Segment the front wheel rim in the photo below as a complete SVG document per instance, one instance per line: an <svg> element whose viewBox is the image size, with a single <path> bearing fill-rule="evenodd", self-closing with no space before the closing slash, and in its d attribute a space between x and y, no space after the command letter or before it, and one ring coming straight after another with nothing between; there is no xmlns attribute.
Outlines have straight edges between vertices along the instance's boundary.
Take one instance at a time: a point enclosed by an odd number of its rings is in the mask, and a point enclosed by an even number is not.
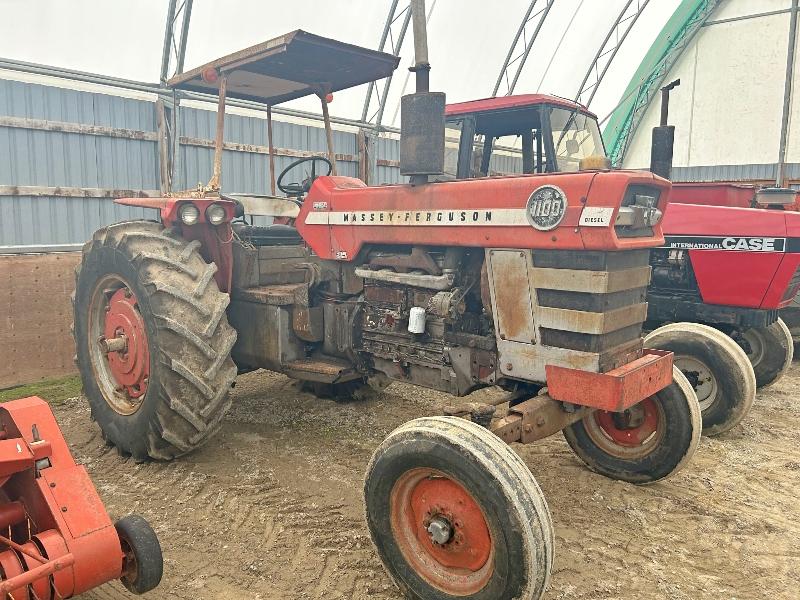
<svg viewBox="0 0 800 600"><path fill-rule="evenodd" d="M665 415L660 404L653 396L620 413L598 410L584 418L584 427L589 437L597 447L608 455L627 460L641 459L652 453L660 444L664 436Z"/></svg>
<svg viewBox="0 0 800 600"><path fill-rule="evenodd" d="M761 332L754 328L751 328L744 331L742 335L745 343L743 347L751 364L755 367L763 360L765 354L766 342Z"/></svg>
<svg viewBox="0 0 800 600"><path fill-rule="evenodd" d="M494 572L494 545L483 510L463 485L438 470L424 468L417 468L404 473L393 486L390 497L390 514L392 530L400 552L415 572L430 585L450 595L465 596L475 594L484 588Z"/></svg>
<svg viewBox="0 0 800 600"><path fill-rule="evenodd" d="M718 396L718 384L713 372L704 362L696 358L688 356L675 356L674 363L686 377L695 392L700 405L701 411L705 411L715 404Z"/></svg>
<svg viewBox="0 0 800 600"><path fill-rule="evenodd" d="M150 354L145 322L137 298L128 282L119 275L107 275L96 284L90 303L89 312L88 340L89 355L96 382L105 401L116 412L123 415L133 415L141 406L148 387L150 375Z"/></svg>

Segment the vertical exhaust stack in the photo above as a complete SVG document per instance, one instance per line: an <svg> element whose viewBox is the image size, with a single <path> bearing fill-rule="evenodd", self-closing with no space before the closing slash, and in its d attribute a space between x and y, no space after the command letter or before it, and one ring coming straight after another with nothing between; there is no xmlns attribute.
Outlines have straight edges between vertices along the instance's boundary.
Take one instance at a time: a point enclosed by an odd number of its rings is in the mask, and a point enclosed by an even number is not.
<svg viewBox="0 0 800 600"><path fill-rule="evenodd" d="M651 172L666 179L670 179L672 166L674 145L674 140L675 126L668 126L669 98L671 90L680 85L680 79L677 79L661 89L662 96L660 125L653 128L652 135L651 158L651 164L650 168Z"/></svg>
<svg viewBox="0 0 800 600"><path fill-rule="evenodd" d="M409 69L415 73L417 92L401 97L401 125L400 166L401 174L410 176L412 186L427 183L429 176L442 173L444 169L445 119L445 93L429 92L429 79L430 67L428 56L425 4L424 0L412 0L411 4L415 57L415 65Z"/></svg>

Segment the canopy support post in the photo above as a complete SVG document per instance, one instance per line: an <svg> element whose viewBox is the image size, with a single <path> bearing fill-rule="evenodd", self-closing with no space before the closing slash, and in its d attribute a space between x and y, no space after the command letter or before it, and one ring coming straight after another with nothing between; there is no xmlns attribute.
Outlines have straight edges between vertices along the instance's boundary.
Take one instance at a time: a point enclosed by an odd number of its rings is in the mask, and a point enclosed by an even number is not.
<svg viewBox="0 0 800 600"><path fill-rule="evenodd" d="M274 159L275 154L273 142L273 127L271 106L267 105L267 130L269 154L269 170L271 195L276 196L275 164Z"/></svg>
<svg viewBox="0 0 800 600"><path fill-rule="evenodd" d="M331 174L335 177L337 174L336 162L333 144L333 135L330 120L328 107L327 94L320 94L321 103L327 142L327 151L328 159L331 164Z"/></svg>
<svg viewBox="0 0 800 600"><path fill-rule="evenodd" d="M219 82L219 95L217 113L214 155L213 175L211 180L207 186L207 191L219 191L221 184L222 156L223 155L224 125L226 93L227 78L225 74L221 74Z"/></svg>

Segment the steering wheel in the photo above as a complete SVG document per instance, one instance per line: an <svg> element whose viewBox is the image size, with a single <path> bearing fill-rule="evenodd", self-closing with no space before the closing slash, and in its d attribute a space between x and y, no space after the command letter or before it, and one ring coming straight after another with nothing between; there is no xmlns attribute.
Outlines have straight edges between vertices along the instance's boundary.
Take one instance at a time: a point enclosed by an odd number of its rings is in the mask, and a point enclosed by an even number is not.
<svg viewBox="0 0 800 600"><path fill-rule="evenodd" d="M316 162L318 161L327 165L327 172L323 175L329 175L332 171L332 164L327 158L316 156L311 156L294 161L280 172L277 182L277 186L281 191L290 196L302 196L307 193L317 176L316 169ZM307 162L311 162L311 175L301 182L283 183L283 179L288 172L300 165Z"/></svg>

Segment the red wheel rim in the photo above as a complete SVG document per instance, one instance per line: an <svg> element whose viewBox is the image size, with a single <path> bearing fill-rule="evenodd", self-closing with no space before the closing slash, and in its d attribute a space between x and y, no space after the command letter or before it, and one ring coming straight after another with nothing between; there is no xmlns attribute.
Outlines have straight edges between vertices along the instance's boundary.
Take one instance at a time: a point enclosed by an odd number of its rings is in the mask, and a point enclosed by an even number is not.
<svg viewBox="0 0 800 600"><path fill-rule="evenodd" d="M97 382L108 404L117 412L128 415L137 411L147 391L150 374L150 355L146 327L137 298L127 283L119 277L111 275L99 282L94 293L90 310L89 347Z"/></svg>
<svg viewBox="0 0 800 600"><path fill-rule="evenodd" d="M414 469L407 472L395 483L390 496L390 512L392 529L399 548L405 559L420 577L445 593L458 596L474 594L484 588L494 571L493 560L494 548L491 534L483 511L471 494L458 482L438 471L427 469ZM444 526L449 533L446 540L434 541L434 536L429 530L431 524Z"/></svg>
<svg viewBox="0 0 800 600"><path fill-rule="evenodd" d="M146 392L149 375L149 353L144 321L138 309L137 299L129 289L121 288L112 295L107 306L104 333L105 340L122 339L125 343L125 349L118 351L110 351L106 354L111 372L116 380L125 390L131 398L138 398Z"/></svg>
<svg viewBox="0 0 800 600"><path fill-rule="evenodd" d="M596 411L584 420L585 429L596 445L609 454L624 458L637 458L649 454L660 442L663 437L665 420L663 410L657 400L651 397L620 413L605 411Z"/></svg>

